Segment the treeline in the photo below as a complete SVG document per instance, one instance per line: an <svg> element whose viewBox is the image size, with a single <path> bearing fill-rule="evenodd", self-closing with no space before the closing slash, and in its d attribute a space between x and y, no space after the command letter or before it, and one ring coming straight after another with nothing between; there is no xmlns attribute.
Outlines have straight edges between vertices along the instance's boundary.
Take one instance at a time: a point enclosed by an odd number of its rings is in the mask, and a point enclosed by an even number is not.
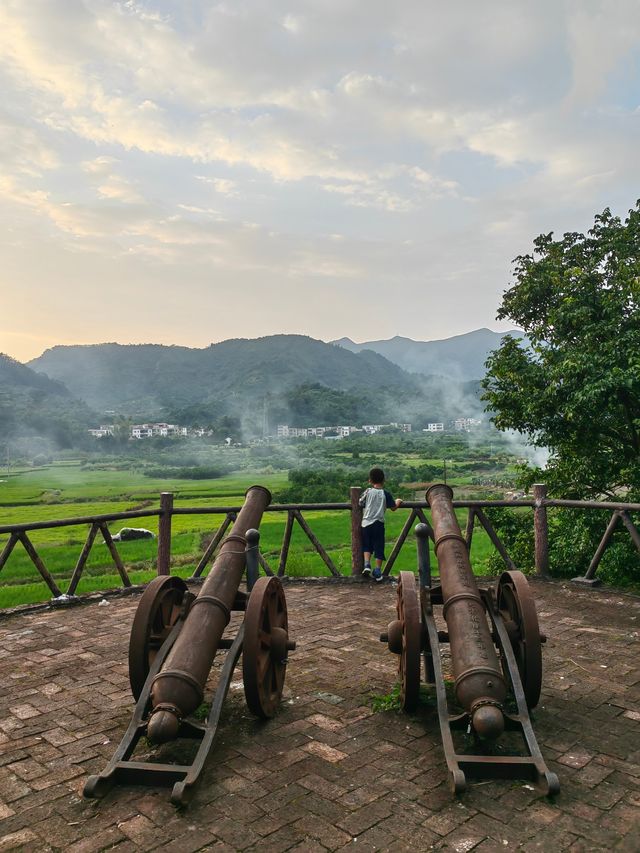
<svg viewBox="0 0 640 853"><path fill-rule="evenodd" d="M359 486L366 488L368 484L368 469L361 468L351 471L333 469L329 470L301 469L289 471L288 477L289 485L274 494L274 502L285 503L349 502L350 487ZM396 496L409 497L410 493L400 486L401 474L400 469L385 467L386 478L384 486Z"/></svg>
<svg viewBox="0 0 640 853"><path fill-rule="evenodd" d="M146 477L155 478L180 479L202 480L216 479L229 473L228 469L220 467L199 466L189 467L175 467L167 466L161 467L144 468L143 473Z"/></svg>
<svg viewBox="0 0 640 853"><path fill-rule="evenodd" d="M498 429L518 431L524 439L549 450L545 471L532 467L520 471L519 485L526 489L536 482L545 482L553 498L640 501L640 209L639 200L624 221L605 209L586 233L569 232L556 239L552 232L538 235L531 251L514 260L514 283L504 294L497 316L523 330L526 337L519 341L507 335L488 361L483 397ZM549 554L552 573L570 576L584 575L610 518L610 512L557 509L549 513ZM640 585L640 554L627 530L620 523L603 555L597 576L609 583ZM530 518L498 512L493 517L499 533L519 567L528 569L534 565ZM637 526L639 514L629 513Z"/></svg>

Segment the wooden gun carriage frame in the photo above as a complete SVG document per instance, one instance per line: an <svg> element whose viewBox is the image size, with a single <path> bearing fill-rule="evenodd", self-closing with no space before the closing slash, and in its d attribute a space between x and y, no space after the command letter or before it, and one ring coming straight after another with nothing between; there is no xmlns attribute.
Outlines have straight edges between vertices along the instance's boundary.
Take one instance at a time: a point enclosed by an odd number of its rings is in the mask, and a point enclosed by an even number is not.
<svg viewBox="0 0 640 853"><path fill-rule="evenodd" d="M437 630L434 608L442 605L446 616L446 598L441 584L431 584L429 538L434 533L427 524L418 524L416 528L420 593L413 572L400 572L396 607L397 617L380 637L399 658L400 695L402 708L408 712L415 711L419 701L422 655L425 683L435 686L437 710L443 747L453 794L460 794L467 789L467 776L483 779L528 779L548 795L556 795L560 789L558 776L547 768L534 733L529 711L537 706L542 686L542 644L547 638L540 634L535 605L526 577L518 570L506 571L500 576L495 587L476 588L489 628L489 637L495 648L506 686L506 699L500 703L479 699L472 710L485 705L499 705L504 721L504 730L520 734L522 748L516 756L486 749L482 739L474 729L473 714L469 709L452 708L447 692L443 663L443 646L451 642L450 634L455 624L447 625L448 630ZM457 751L453 734L460 731L472 736L476 748L473 752ZM442 539L457 539L456 533L447 533ZM468 597L459 593L450 599ZM440 574L447 569L441 563ZM467 635L465 642L476 639Z"/></svg>
<svg viewBox="0 0 640 853"><path fill-rule="evenodd" d="M98 775L89 776L84 788L84 797L103 797L113 785L172 786L171 801L178 806L186 804L212 747L224 702L241 654L244 690L248 707L258 718L271 718L278 709L284 685L288 652L296 647L289 637L286 601L280 580L275 577L258 577L259 530L251 528L243 537L234 529L243 522L240 516L231 535L227 537L227 565L220 565L217 588L215 575L219 555L199 595L191 593L182 579L175 576L160 576L151 581L143 593L133 620L129 645L129 680L136 703L129 726L107 767ZM160 760L136 760L133 753L143 736L156 743L182 738L200 741L191 764L169 763ZM202 698L211 662L217 650L227 650L206 720L201 721L194 715L201 703L196 700L189 707L179 689L184 682L196 697ZM245 617L234 638L215 636L230 619L231 612L244 612ZM182 637L183 657L193 667L171 668L172 655ZM209 630L203 645L210 660L208 665L198 661L192 646ZM175 701L156 696L154 690L164 674L163 691L174 688ZM239 583L246 561L247 593L240 589ZM161 723L161 737L153 737L154 714ZM174 721L175 727L167 732L164 717ZM267 498L260 494L254 503L264 503ZM259 520L260 514L257 510L250 517ZM234 595L226 604L224 593ZM210 630L214 616L219 624ZM242 552L237 548L240 541L245 545ZM232 577L225 577L227 568Z"/></svg>

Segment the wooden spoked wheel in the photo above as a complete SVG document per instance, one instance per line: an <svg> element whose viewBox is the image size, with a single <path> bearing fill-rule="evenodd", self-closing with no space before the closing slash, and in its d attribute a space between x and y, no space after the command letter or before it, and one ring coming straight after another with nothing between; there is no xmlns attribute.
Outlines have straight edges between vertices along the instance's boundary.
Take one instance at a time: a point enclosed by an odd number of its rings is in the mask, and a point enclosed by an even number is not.
<svg viewBox="0 0 640 853"><path fill-rule="evenodd" d="M286 602L281 582L275 577L261 577L254 585L247 604L244 623L243 658L243 677L245 697L249 708L257 717L270 718L275 714L280 702L284 685L288 652L293 646L288 637L288 622Z"/></svg>
<svg viewBox="0 0 640 853"><path fill-rule="evenodd" d="M515 570L504 572L499 578L497 588L497 605L506 626L516 660L528 708L535 708L539 700L542 683L542 661L541 640L535 603L527 580L522 572Z"/></svg>
<svg viewBox="0 0 640 853"><path fill-rule="evenodd" d="M399 671L401 686L400 696L402 708L409 712L415 709L419 701L421 635L419 602L414 575L410 572L400 572L396 607L402 642L402 646L399 658Z"/></svg>
<svg viewBox="0 0 640 853"><path fill-rule="evenodd" d="M142 692L147 676L157 652L173 628L181 613L183 599L187 589L186 583L178 576L163 576L155 578L150 582L142 595L134 617L130 636L129 651L129 677L132 693L136 701Z"/></svg>

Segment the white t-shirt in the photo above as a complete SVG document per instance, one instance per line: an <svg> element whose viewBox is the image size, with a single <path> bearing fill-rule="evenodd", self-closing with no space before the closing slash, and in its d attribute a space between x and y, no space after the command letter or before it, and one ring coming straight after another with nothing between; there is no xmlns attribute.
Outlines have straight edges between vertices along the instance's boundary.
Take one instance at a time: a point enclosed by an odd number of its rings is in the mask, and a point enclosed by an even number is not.
<svg viewBox="0 0 640 853"><path fill-rule="evenodd" d="M384 522L385 508L390 508L395 506L395 502L391 494L384 489L371 487L366 489L361 496L358 503L364 508L362 523L362 527L368 526L377 521Z"/></svg>

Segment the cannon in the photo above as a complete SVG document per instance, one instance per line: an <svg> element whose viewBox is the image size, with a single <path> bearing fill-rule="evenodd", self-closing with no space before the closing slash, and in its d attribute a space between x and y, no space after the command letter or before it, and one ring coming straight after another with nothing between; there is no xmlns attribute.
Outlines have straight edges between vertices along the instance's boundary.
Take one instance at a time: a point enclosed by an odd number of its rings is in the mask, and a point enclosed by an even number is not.
<svg viewBox="0 0 640 853"><path fill-rule="evenodd" d="M526 577L518 570L506 571L498 579L496 588L479 588L473 575L466 540L462 536L452 503L453 493L448 485L435 484L425 493L431 509L433 529L426 524L416 525L420 590L419 597L413 572L400 572L396 605L397 617L380 637L399 658L400 698L403 709L411 713L418 705L422 654L426 682L435 685L438 717L451 788L455 795L466 791L467 775L482 779L499 778L532 780L549 796L559 792L559 778L547 768L533 732L529 711L538 704L542 681L541 645L546 638L540 634L535 605ZM440 584L431 584L429 537L433 538L440 574ZM441 646L448 644L453 691L448 695ZM440 604L447 630L438 630L433 609Z"/></svg>
<svg viewBox="0 0 640 853"><path fill-rule="evenodd" d="M160 575L149 584L142 595L134 617L129 644L129 681L136 703L128 729L104 772L89 777L83 791L85 797L102 797L114 784L172 785L171 801L177 806L187 803L212 745L225 698L241 653L245 697L249 708L257 717L270 718L276 713L283 690L288 654L296 645L289 639L286 601L279 578L258 576L259 522L272 497L267 489L254 485L245 494L245 502L197 596L190 592L181 577ZM170 763L159 759L138 761L133 753L142 737L157 747L180 738L200 741L191 764ZM210 707L203 704L207 681L217 651L227 649ZM233 611L244 611L245 617L234 639L222 637ZM239 588L246 567L247 593ZM204 708L207 719L201 723L196 714Z"/></svg>

